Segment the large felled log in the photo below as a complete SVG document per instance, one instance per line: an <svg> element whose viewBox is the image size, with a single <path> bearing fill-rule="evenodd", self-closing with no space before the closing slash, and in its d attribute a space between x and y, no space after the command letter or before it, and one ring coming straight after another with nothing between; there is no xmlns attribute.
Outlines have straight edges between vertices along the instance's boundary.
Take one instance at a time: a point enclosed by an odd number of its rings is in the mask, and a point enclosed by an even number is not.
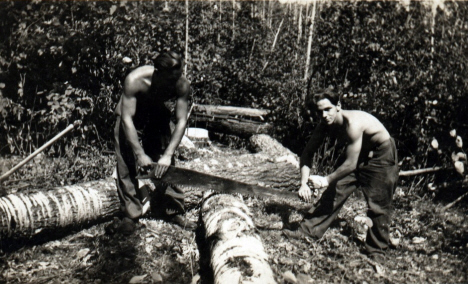
<svg viewBox="0 0 468 284"><path fill-rule="evenodd" d="M228 283L254 283L263 284L276 283L271 269L268 262L268 256L265 252L261 239L255 232L255 226L251 218L250 212L246 205L238 198L231 195L212 195L206 194L201 210L201 216L205 230L205 238L210 248L211 262L211 267L213 271L213 282L221 284Z"/></svg>
<svg viewBox="0 0 468 284"><path fill-rule="evenodd" d="M76 227L84 225L90 222L95 221L113 216L119 209L119 203L114 180L101 180L69 186L58 187L47 191L28 194L17 193L8 195L0 198L0 240L4 240L8 238L29 238L46 231L52 231L69 227Z"/></svg>
<svg viewBox="0 0 468 284"><path fill-rule="evenodd" d="M264 134L257 134L259 135L254 135L248 140L251 142L252 146L257 152L261 152L274 158L276 162L286 162L291 164L298 168L299 168L299 157L289 149L283 146L280 142L268 135Z"/></svg>
<svg viewBox="0 0 468 284"><path fill-rule="evenodd" d="M271 124L264 122L265 118L270 112L267 110L227 106L221 106L199 105L198 104L193 106L192 114L192 118L198 122L196 123L202 123L204 127L212 131L236 135L244 137L245 136L249 136L254 134L267 133L271 130L272 126Z"/></svg>
<svg viewBox="0 0 468 284"><path fill-rule="evenodd" d="M268 110L248 108L241 107L223 106L216 106L208 105L194 104L193 110L192 110L194 114L199 115L210 115L233 116L243 116L247 117L256 118L263 120L266 115L270 114Z"/></svg>
<svg viewBox="0 0 468 284"><path fill-rule="evenodd" d="M217 132L240 136L241 137L248 137L254 134L269 133L272 128L271 124L232 118L224 119L216 119L208 117L195 116L196 121L202 123L204 128L212 131Z"/></svg>
<svg viewBox="0 0 468 284"><path fill-rule="evenodd" d="M104 221L116 215L120 209L120 203L118 198L115 180L111 179L107 179L68 186L58 187L44 191L27 194L19 193L6 195L0 198L0 242L9 239L23 239L32 238L37 235L58 230L69 229L76 229L92 222L99 222ZM191 189L187 189L185 204L186 208L192 208L198 205L202 196L202 191ZM146 181L140 185L152 182L149 180L141 180ZM154 186L150 186L149 189L154 189Z"/></svg>

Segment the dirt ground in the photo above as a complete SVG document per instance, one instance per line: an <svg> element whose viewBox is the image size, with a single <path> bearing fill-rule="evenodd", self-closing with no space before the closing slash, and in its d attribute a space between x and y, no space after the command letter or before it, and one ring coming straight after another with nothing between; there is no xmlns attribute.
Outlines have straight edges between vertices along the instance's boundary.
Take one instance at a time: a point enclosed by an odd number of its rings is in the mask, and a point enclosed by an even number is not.
<svg viewBox="0 0 468 284"><path fill-rule="evenodd" d="M365 216L366 205L361 195L357 193L348 200L335 223L320 240L289 240L280 233L284 222L294 222L301 219L303 213L293 208L252 197L245 197L244 201L251 211L266 252L270 257L269 261L278 283L468 283L468 224L466 203L461 203L446 210L442 209L445 204L414 193L410 188L401 186L396 190L394 206L395 210L391 230L393 247L388 251L385 262L377 263L370 260L362 252L362 229L355 221L355 216ZM206 276L209 271L209 261L198 249L203 239L199 231L191 232L164 221L149 218L141 220L138 231L130 237L105 234L105 228L111 221L90 226L59 236L50 236L49 240L32 242L13 251L3 252L0 256L0 283L207 283ZM259 159L257 155L245 151L218 147L213 145L177 161L178 166L209 172L220 163L237 161L239 165L255 167L271 161ZM189 209L186 216L197 223L199 207Z"/></svg>

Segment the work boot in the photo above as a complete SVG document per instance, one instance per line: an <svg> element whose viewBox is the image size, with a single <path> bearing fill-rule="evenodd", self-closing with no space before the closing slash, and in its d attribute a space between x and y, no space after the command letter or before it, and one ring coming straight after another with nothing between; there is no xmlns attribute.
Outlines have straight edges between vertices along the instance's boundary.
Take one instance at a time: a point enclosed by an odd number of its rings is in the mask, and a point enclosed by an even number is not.
<svg viewBox="0 0 468 284"><path fill-rule="evenodd" d="M137 224L138 220L131 219L127 217L124 217L119 227L118 228L118 232L124 235L128 236L134 233L135 232L137 228Z"/></svg>
<svg viewBox="0 0 468 284"><path fill-rule="evenodd" d="M116 217L114 217L113 221L108 225L105 228L105 230L106 234L111 235L115 234L117 232L117 228L118 228L121 222L120 218Z"/></svg>
<svg viewBox="0 0 468 284"><path fill-rule="evenodd" d="M105 229L106 233L109 235L113 235L119 233L123 235L129 236L130 235L136 230L137 226L136 223L139 221L125 217L122 219L115 217L111 224L108 225Z"/></svg>
<svg viewBox="0 0 468 284"><path fill-rule="evenodd" d="M384 254L382 253L372 253L367 256L371 259L371 260L377 263L382 265L386 263L386 258Z"/></svg>
<svg viewBox="0 0 468 284"><path fill-rule="evenodd" d="M304 233L301 229L302 228L297 228L299 229L291 230L287 229L283 229L282 233L289 239L305 239L308 235Z"/></svg>
<svg viewBox="0 0 468 284"><path fill-rule="evenodd" d="M193 231L197 228L197 224L196 223L191 221L185 217L181 215L177 214L178 215L173 215L169 217L168 217L167 221L178 225L184 229L189 231Z"/></svg>

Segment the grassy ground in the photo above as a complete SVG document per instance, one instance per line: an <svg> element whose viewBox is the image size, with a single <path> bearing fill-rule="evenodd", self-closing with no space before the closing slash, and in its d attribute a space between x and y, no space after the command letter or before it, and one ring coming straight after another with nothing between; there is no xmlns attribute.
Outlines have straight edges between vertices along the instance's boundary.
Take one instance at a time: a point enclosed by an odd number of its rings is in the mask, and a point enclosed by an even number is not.
<svg viewBox="0 0 468 284"><path fill-rule="evenodd" d="M446 201L436 202L427 196L422 197L415 188L399 187L395 195L395 210L391 230L394 247L388 253L385 263L375 263L362 254L362 240L359 228L354 220L355 216L364 214L367 206L359 194L352 196L341 212L339 218L320 240L289 240L282 236L280 229L286 217L290 221L301 220L301 212L250 197L243 200L251 208L253 220L262 228L258 230L270 259L270 264L279 283L468 283L468 235L467 204L463 201L448 209L443 209ZM60 236L52 236L43 242L33 242L16 250L2 253L0 257L0 283L204 283L207 259L197 251L202 239L198 231L190 232L172 224L150 218L141 220L138 232L130 237L105 234L105 227L109 222L94 225ZM179 166L197 167L201 170L220 163L242 158L244 164L258 165L262 161L245 151L211 147L182 161L178 161ZM99 165L105 165L106 172L112 170L112 158L107 157L105 161L93 161ZM187 218L198 221L198 207L187 212ZM9 183L11 189L18 190L17 183ZM27 182L33 187L36 180L32 179Z"/></svg>

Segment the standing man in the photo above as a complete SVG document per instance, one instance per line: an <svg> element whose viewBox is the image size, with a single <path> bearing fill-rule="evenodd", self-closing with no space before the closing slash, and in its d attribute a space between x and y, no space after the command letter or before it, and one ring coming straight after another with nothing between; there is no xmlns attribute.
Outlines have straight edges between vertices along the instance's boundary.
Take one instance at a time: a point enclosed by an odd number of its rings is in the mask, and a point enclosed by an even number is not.
<svg viewBox="0 0 468 284"><path fill-rule="evenodd" d="M124 92L115 110L116 120L114 131L114 141L117 160L117 187L123 215L122 220L112 226L115 231L129 235L135 231L138 220L149 208L148 192L145 187L140 188L136 177L139 171L149 171L152 161L157 161L156 178L161 177L174 161L173 155L183 136L187 122L188 108L188 99L190 92L190 82L182 75L183 69L183 59L178 53L167 51L158 55L154 62L154 66L142 66L129 73L124 82ZM153 200L152 204L162 218L177 223L183 227L191 229L196 225L192 222L188 222L178 214L184 213L184 197L183 192L175 188L158 185L156 189L156 196ZM176 125L171 135L170 122L171 112L164 104L173 99L176 103L175 109Z"/></svg>
<svg viewBox="0 0 468 284"><path fill-rule="evenodd" d="M321 238L334 220L347 199L358 186L362 189L368 205L368 217L373 221L373 226L368 230L365 247L370 257L379 260L384 254L389 245L389 227L391 222L392 200L398 179L398 165L397 152L394 140L379 120L370 114L362 111L352 110L342 110L339 95L328 89L324 89L307 95L305 104L309 111L317 111L321 119L303 153L300 160L301 170L301 186L299 190L300 197L307 201L311 202L311 190L308 185L308 180L314 188L327 188L318 202L309 212L296 230L282 230L288 238L301 238L306 236ZM309 175L313 156L326 136L337 139L344 148L344 162L333 172L327 176Z"/></svg>

